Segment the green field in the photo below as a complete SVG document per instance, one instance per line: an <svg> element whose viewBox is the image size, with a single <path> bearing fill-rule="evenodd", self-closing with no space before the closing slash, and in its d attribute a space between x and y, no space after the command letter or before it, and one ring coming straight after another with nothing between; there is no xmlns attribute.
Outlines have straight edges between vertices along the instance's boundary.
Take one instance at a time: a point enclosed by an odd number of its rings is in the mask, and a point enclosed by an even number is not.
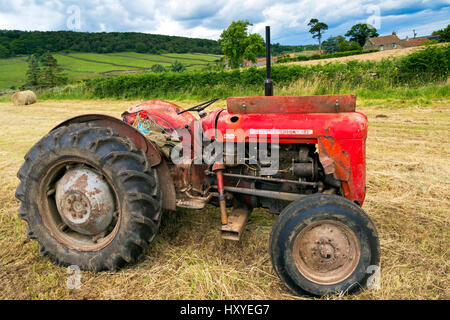
<svg viewBox="0 0 450 320"><path fill-rule="evenodd" d="M119 53L104 54L88 53L55 53L54 56L65 72L68 76L71 82L92 78L122 74L146 72L155 64L161 64L168 68L176 60L181 62L191 71L201 70L217 63L221 56L206 54L167 54L159 55L130 52L123 52ZM0 90L10 88L11 86L18 87L25 83L27 67L27 57L17 57L8 59L0 59Z"/></svg>

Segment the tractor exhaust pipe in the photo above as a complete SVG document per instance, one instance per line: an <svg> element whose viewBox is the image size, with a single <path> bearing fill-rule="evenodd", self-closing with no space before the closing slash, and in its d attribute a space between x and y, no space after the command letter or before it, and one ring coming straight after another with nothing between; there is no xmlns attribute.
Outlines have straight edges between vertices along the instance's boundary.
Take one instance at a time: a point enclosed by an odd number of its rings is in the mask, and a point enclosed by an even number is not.
<svg viewBox="0 0 450 320"><path fill-rule="evenodd" d="M265 81L265 96L273 96L273 82L271 79L271 54L270 33L270 26L266 26L266 64L267 78Z"/></svg>

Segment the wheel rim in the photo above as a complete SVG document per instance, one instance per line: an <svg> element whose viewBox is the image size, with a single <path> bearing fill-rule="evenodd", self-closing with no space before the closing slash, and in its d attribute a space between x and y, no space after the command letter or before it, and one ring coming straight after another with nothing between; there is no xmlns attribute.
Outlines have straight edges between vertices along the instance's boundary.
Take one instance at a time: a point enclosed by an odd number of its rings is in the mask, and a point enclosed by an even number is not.
<svg viewBox="0 0 450 320"><path fill-rule="evenodd" d="M63 177L56 182L55 200L57 208L63 222L73 230L84 235L93 236L105 231L112 221L115 208L112 193L108 185L104 180L102 176L90 169L82 167L76 167L73 169L67 170Z"/></svg>
<svg viewBox="0 0 450 320"><path fill-rule="evenodd" d="M342 223L332 220L323 220L312 223L301 231L297 236L294 243L293 256L295 264L299 272L307 279L317 284L324 285L332 285L343 281L349 277L355 270L360 261L360 249L359 242L354 232L348 227Z"/></svg>
<svg viewBox="0 0 450 320"><path fill-rule="evenodd" d="M108 245L115 237L119 228L121 213L118 195L111 181L95 165L86 160L75 158L60 160L51 166L41 178L39 184L39 200L38 207L43 223L54 238L69 248L81 251L97 251Z"/></svg>

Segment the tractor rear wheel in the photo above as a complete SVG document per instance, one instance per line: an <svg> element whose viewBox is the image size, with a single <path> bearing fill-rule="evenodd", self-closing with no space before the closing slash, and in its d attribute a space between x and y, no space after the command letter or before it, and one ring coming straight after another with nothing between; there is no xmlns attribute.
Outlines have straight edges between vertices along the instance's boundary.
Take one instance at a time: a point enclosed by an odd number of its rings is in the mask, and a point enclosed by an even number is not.
<svg viewBox="0 0 450 320"><path fill-rule="evenodd" d="M116 270L128 263L134 261L146 249L157 233L160 224L161 212L161 196L157 174L149 165L146 154L139 150L130 139L120 137L114 129L89 124L73 124L53 131L40 140L25 156L25 162L18 173L20 183L16 191L16 196L21 202L19 217L28 223L28 237L39 242L41 254L49 256L61 265L76 265L85 270Z"/></svg>
<svg viewBox="0 0 450 320"><path fill-rule="evenodd" d="M380 248L376 230L372 221L359 206L340 196L317 194L293 202L284 209L272 230L270 242L270 249L273 267L282 281L297 295L311 294L317 296L356 291L365 285L374 268L378 268L380 256Z"/></svg>

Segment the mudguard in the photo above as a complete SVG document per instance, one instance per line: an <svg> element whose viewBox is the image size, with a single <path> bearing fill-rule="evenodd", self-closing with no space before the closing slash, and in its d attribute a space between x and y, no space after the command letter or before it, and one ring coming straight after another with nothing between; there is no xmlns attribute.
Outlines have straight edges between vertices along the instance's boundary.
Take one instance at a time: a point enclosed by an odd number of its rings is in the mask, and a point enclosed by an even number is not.
<svg viewBox="0 0 450 320"><path fill-rule="evenodd" d="M67 120L63 122L51 130L52 131L58 128L69 125L75 123L85 123L89 122L94 123L101 126L109 127L116 130L120 136L125 137L132 139L136 146L140 149L146 153L152 167L158 165L161 161L161 155L157 148L141 133L137 129L130 125L116 118L110 116L98 114L88 114L75 117Z"/></svg>
<svg viewBox="0 0 450 320"><path fill-rule="evenodd" d="M190 129L196 119L193 115L187 112L180 114L178 113L184 110L184 109L176 105L169 102L158 100L148 100L135 105L129 108L126 113L127 115L123 115L125 119L128 123L133 123L136 117L136 113L140 111L145 111L157 124L166 129L185 129L187 125Z"/></svg>

